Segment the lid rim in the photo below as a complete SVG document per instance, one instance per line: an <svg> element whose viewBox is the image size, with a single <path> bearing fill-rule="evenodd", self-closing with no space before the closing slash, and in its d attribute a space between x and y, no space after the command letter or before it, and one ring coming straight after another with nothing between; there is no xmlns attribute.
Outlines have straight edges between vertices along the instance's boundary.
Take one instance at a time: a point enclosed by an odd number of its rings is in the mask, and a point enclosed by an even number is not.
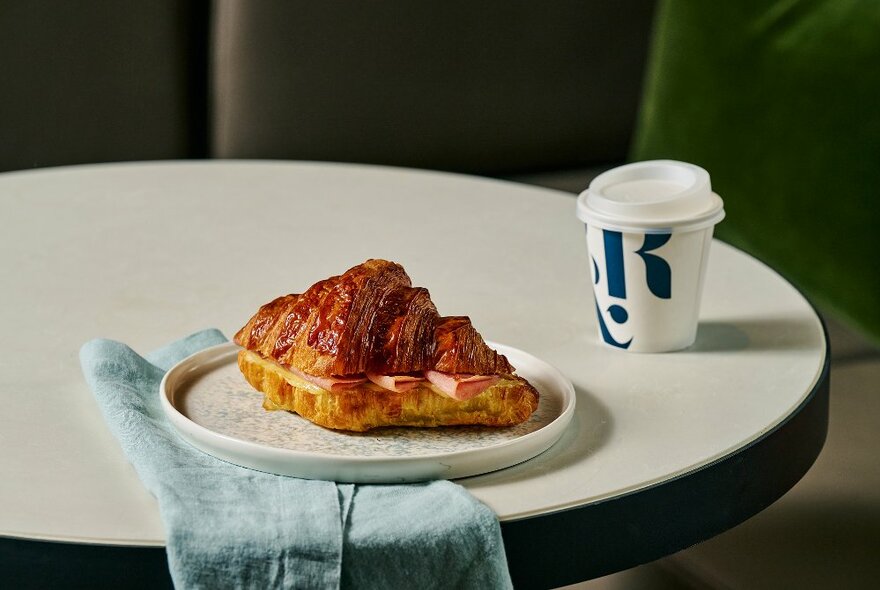
<svg viewBox="0 0 880 590"><path fill-rule="evenodd" d="M702 230L717 225L725 218L726 212L722 209L714 210L710 215L684 220L657 220L640 224L632 221L616 220L598 217L592 217L581 220L585 225L628 233L683 233Z"/></svg>
<svg viewBox="0 0 880 590"><path fill-rule="evenodd" d="M651 160L628 164L607 170L595 178L577 198L576 215L582 222L619 227L635 228L639 231L659 228L681 227L688 228L705 223L718 222L723 218L723 201L711 188L711 178L706 170L693 164L671 160ZM669 181L679 185L682 189L667 195L659 194L647 201L619 199L605 194L606 189L621 183L643 180Z"/></svg>
<svg viewBox="0 0 880 590"><path fill-rule="evenodd" d="M621 231L663 233L671 233L697 230L719 223L726 215L721 197L715 193L711 193L712 207L695 216L673 217L661 219L641 220L629 218L623 218L596 211L586 203L586 199L578 198L576 214L579 220L588 225L598 226L609 229L620 229ZM586 194L585 190L582 197Z"/></svg>

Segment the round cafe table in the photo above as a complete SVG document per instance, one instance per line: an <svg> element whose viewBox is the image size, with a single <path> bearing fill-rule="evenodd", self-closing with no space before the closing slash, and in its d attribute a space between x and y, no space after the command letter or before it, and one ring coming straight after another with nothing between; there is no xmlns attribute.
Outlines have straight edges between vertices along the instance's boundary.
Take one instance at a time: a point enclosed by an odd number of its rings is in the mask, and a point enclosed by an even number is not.
<svg viewBox="0 0 880 590"><path fill-rule="evenodd" d="M809 468L823 446L827 423L829 352L822 321L804 297L774 271L740 251L716 241L712 244L697 342L688 350L667 354L633 354L599 345L583 230L571 195L497 180L395 168L321 163L212 161L94 165L0 174L0 323L6 336L0 340L0 581L35 579L40 586L88 580L88 585L168 586L163 527L155 504L108 431L77 363L79 346L93 337L117 338L143 353L205 327L217 327L230 337L260 304L374 257L402 262L416 285L428 287L442 315L468 315L485 338L520 348L558 367L576 386L577 412L563 437L543 455L507 469L459 481L499 515L512 578L517 587L552 587L600 576L664 556L724 531L760 511L790 489Z"/></svg>

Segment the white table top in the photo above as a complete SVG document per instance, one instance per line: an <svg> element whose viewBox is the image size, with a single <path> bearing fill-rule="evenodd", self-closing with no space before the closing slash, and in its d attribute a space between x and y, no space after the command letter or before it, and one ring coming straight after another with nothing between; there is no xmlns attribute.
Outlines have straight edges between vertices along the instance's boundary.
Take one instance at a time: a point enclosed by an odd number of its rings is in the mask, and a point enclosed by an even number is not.
<svg viewBox="0 0 880 590"><path fill-rule="evenodd" d="M0 175L0 323L7 334L0 342L0 472L0 536L130 545L164 545L164 533L155 501L142 486L106 427L79 370L78 347L95 336L122 340L143 353L204 327L218 327L231 337L260 304L375 256L402 262L416 285L428 287L442 315L468 315L486 338L521 348L555 365L574 382L578 395L576 417L561 441L539 458L509 469L460 481L507 521L617 496L688 472L747 444L780 423L801 403L818 380L827 352L820 320L805 299L776 273L748 256L719 242L713 242L697 344L683 352L654 355L626 353L598 344L582 224L575 217L572 195L489 179L391 168L330 164L265 162L180 162L69 167Z"/></svg>

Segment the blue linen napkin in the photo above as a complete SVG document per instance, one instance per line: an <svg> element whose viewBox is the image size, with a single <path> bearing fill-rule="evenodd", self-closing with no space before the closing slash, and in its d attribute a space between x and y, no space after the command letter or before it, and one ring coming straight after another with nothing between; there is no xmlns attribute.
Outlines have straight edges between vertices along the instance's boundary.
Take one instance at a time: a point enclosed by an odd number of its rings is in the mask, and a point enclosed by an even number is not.
<svg viewBox="0 0 880 590"><path fill-rule="evenodd" d="M179 438L165 418L159 402L158 387L164 373L178 361L201 349L227 341L218 330L207 330L191 335L143 357L122 343L100 339L87 342L80 351L81 367L108 424L147 489L156 497L166 530L169 567L176 588L512 588L496 514L455 483L444 481L405 485L356 485L272 475L235 466L198 451Z"/></svg>

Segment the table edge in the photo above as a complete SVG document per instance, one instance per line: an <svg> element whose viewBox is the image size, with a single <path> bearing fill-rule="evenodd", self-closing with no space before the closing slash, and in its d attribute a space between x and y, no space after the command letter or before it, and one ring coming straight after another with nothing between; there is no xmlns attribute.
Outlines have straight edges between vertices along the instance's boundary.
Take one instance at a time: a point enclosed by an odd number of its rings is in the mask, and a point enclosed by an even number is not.
<svg viewBox="0 0 880 590"><path fill-rule="evenodd" d="M517 588L541 588L561 586L599 577L646 563L702 542L739 524L768 507L792 488L810 469L824 446L828 427L831 353L826 322L807 299L819 319L825 340L825 359L818 378L807 396L791 413L766 433L722 457L685 473L640 489L575 507L501 523L510 571ZM679 517L668 517L670 511Z"/></svg>

